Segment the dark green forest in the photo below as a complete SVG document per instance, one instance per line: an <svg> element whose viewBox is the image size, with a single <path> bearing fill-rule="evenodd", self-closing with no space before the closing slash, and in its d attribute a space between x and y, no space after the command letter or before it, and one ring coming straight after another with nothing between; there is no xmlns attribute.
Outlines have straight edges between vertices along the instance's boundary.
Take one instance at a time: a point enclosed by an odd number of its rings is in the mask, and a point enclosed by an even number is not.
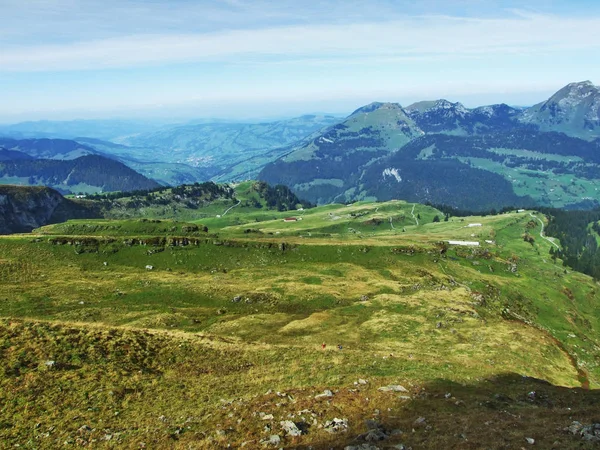
<svg viewBox="0 0 600 450"><path fill-rule="evenodd" d="M560 239L561 245L561 250L551 249L551 255L555 258L563 259L564 264L576 270L587 274L600 280L600 247L598 243L600 236L600 209L587 211L581 210L565 210L540 208L540 211L549 216L549 223L545 231L547 235Z"/></svg>
<svg viewBox="0 0 600 450"><path fill-rule="evenodd" d="M74 186L80 183L98 187L106 191L130 191L142 189L151 189L161 186L157 183L145 177L119 162L105 157L94 155L89 155L71 160L31 159L0 161L0 176L21 177L28 178L29 184L38 184L52 186Z"/></svg>

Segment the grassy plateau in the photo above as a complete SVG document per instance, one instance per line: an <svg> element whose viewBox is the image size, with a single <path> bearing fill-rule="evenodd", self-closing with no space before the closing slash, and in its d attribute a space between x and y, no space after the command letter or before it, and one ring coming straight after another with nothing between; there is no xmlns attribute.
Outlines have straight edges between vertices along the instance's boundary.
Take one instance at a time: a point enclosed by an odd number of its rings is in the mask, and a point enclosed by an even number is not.
<svg viewBox="0 0 600 450"><path fill-rule="evenodd" d="M570 270L548 254L553 243L540 235L543 215L530 211L482 217L448 218L432 207L402 202L338 204L297 211L277 212L230 201L189 212L183 222L161 219L75 220L0 239L0 448L174 448L179 449L260 448L529 448L593 448L599 444L565 429L577 421L584 425L600 422L600 285L590 277ZM478 247L448 245L449 240L478 241Z"/></svg>

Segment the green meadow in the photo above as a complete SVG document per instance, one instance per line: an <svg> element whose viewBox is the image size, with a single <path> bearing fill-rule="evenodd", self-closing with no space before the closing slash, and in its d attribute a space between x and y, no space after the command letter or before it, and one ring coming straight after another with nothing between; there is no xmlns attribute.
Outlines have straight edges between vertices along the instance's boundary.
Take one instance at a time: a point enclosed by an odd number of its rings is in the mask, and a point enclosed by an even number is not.
<svg viewBox="0 0 600 450"><path fill-rule="evenodd" d="M390 431L384 441L371 444L384 448L402 445L415 448L521 448L531 436L541 448L587 448L581 439L563 431L573 420L590 421L600 398L600 299L597 282L549 257L552 244L540 236L541 226L530 211L481 217L448 218L430 206L395 201L326 206L297 211L278 212L240 204L224 213L234 202L213 205L179 221L158 218L72 221L0 238L0 433L7 448L61 448L65 446L103 448L335 448L364 443L369 418ZM326 423L336 418L348 420L344 430L331 430ZM298 437L284 430L283 421L292 421L303 431ZM448 245L451 240L480 242L478 247ZM380 391L386 385L402 385L407 392ZM327 389L332 395L315 397ZM276 434L281 442L269 441Z"/></svg>

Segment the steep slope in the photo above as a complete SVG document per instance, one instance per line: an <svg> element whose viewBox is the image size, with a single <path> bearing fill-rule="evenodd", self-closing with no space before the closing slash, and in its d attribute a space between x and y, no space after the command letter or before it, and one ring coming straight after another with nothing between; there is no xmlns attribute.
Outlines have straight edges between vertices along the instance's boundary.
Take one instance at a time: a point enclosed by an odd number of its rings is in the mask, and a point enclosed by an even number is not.
<svg viewBox="0 0 600 450"><path fill-rule="evenodd" d="M22 184L34 185L38 184L50 186L66 193L109 191L127 191L156 188L159 184L137 173L120 162L97 155L88 155L72 160L49 160L45 159L4 161L0 163L0 182L4 181L4 184L10 184L18 181Z"/></svg>
<svg viewBox="0 0 600 450"><path fill-rule="evenodd" d="M475 209L481 211L502 208L508 206L523 206L535 203L531 198L523 198L516 195L510 182L500 175L484 170L472 167L459 161L450 159L432 160L417 160L409 158L401 151L380 160L368 167L362 175L360 184L361 196L381 200L404 199L423 203L444 204L460 209Z"/></svg>
<svg viewBox="0 0 600 450"><path fill-rule="evenodd" d="M259 178L272 184L284 184L293 188L300 196L314 202L325 203L335 198L354 186L364 167L375 160L392 152L423 133L398 103L373 103L357 110L344 121L331 127L302 145L292 149L286 156L268 165L261 171Z"/></svg>
<svg viewBox="0 0 600 450"><path fill-rule="evenodd" d="M442 203L461 208L488 209L511 205L575 205L586 200L592 207L597 196L597 182L600 178L600 141L591 142L567 136L561 133L545 133L528 129L519 129L512 131L473 136L456 136L441 134L426 135L409 143L398 152L371 165L362 176L360 188L366 196L380 199L403 198L424 202Z"/></svg>
<svg viewBox="0 0 600 450"><path fill-rule="evenodd" d="M0 186L0 234L6 234L31 231L33 229L47 224L74 218L99 218L98 210L91 203L76 202L66 199L58 192L50 188L42 186L32 186L28 187L18 186Z"/></svg>
<svg viewBox="0 0 600 450"><path fill-rule="evenodd" d="M558 131L569 135L586 139L595 139L600 137L600 88L589 81L584 81L569 84L554 94L551 98L524 111L519 121L537 126L543 131Z"/></svg>

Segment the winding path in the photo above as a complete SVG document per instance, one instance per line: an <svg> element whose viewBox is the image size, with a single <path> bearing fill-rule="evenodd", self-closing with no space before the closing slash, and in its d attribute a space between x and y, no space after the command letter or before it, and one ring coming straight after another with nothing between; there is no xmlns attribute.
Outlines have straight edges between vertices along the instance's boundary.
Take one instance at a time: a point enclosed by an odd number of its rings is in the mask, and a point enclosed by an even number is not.
<svg viewBox="0 0 600 450"><path fill-rule="evenodd" d="M549 242L556 247L556 248L560 250L560 247L554 242L552 238L549 238L544 235L544 224L542 220L538 217L532 213L530 211L529 215L539 221L541 225L540 237L545 240Z"/></svg>
<svg viewBox="0 0 600 450"><path fill-rule="evenodd" d="M417 227L419 225L419 221L418 220L414 214L414 211L416 204L413 204L412 211L411 209L411 214L416 223Z"/></svg>
<svg viewBox="0 0 600 450"><path fill-rule="evenodd" d="M240 205L241 201L242 200L238 200L238 203L228 208L222 215L223 216L224 216L233 208L239 205Z"/></svg>

